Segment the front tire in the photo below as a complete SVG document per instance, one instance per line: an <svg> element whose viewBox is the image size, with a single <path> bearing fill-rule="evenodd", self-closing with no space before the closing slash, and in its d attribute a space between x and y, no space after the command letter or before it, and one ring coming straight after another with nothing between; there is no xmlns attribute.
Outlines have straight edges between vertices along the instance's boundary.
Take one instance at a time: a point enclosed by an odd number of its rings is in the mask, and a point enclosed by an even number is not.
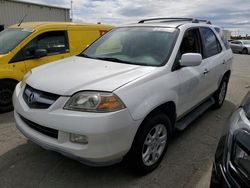
<svg viewBox="0 0 250 188"><path fill-rule="evenodd" d="M127 161L131 167L141 174L141 175L146 174L152 171L158 167L164 156L167 150L168 144L170 140L172 129L171 123L167 115L159 112L152 115L145 119L138 131L135 138L131 149L127 157Z"/></svg>
<svg viewBox="0 0 250 188"><path fill-rule="evenodd" d="M0 81L0 113L3 113L8 112L13 110L12 97L15 87L17 83L17 82L9 80L2 80L4 81Z"/></svg>
<svg viewBox="0 0 250 188"><path fill-rule="evenodd" d="M226 96L228 85L228 78L224 77L223 78L218 89L215 93L213 97L215 101L214 108L216 109L220 108L223 104Z"/></svg>

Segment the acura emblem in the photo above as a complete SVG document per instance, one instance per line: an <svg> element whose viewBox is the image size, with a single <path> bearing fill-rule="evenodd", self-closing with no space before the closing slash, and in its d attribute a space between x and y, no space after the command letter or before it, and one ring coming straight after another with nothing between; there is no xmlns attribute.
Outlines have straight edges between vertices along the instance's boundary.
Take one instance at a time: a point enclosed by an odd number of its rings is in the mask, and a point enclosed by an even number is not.
<svg viewBox="0 0 250 188"><path fill-rule="evenodd" d="M28 97L28 102L30 103L34 103L35 101L35 95L32 91Z"/></svg>

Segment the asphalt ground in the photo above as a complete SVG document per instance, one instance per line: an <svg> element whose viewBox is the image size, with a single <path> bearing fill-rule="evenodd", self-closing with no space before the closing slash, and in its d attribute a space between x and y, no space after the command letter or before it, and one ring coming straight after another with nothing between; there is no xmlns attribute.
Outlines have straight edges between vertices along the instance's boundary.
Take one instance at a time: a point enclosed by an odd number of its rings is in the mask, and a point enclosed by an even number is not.
<svg viewBox="0 0 250 188"><path fill-rule="evenodd" d="M47 151L29 141L16 129L12 113L0 114L0 188L22 188L39 187L43 188L72 187L94 187L98 188L105 187L109 188L116 187L122 188L123 187L129 188L140 187L193 188L205 188L209 187L210 178L214 154L222 131L227 124L227 120L232 111L236 108L244 96L250 88L250 55L245 55L235 54L232 75L229 84L226 100L222 108L218 110L210 110L194 122L185 130L176 134L173 139L170 145L166 155L161 164L154 172L142 177L137 176L129 171L123 163L114 165L109 167L89 167L51 151Z"/></svg>

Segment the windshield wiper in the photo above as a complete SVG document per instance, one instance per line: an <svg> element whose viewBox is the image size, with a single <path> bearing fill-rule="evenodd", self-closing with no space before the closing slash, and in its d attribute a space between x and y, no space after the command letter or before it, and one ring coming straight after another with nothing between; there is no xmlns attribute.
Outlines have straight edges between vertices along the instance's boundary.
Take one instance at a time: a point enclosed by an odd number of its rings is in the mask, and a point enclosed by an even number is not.
<svg viewBox="0 0 250 188"><path fill-rule="evenodd" d="M135 63L130 62L116 58L112 57L92 57L87 55L83 53L79 54L78 56L87 58L96 59L107 61L111 61L121 63L130 64L134 65Z"/></svg>
<svg viewBox="0 0 250 188"><path fill-rule="evenodd" d="M128 64L134 64L134 63L122 60L117 58L111 57L96 57L95 59L103 60L107 61L111 61L116 62Z"/></svg>

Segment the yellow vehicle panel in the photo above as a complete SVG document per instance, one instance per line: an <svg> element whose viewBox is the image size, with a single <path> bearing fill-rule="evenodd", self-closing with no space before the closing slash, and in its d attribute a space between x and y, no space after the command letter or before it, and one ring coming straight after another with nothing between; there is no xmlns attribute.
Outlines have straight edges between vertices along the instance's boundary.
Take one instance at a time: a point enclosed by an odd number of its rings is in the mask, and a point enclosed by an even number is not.
<svg viewBox="0 0 250 188"><path fill-rule="evenodd" d="M11 26L6 30L5 30L0 33L0 113L5 110L1 109L1 107L6 101L6 91L9 90L13 90L13 88L5 88L9 85L5 83L12 81L16 83L22 80L23 76L31 69L40 65L48 63L78 54L103 34L113 28L112 26L99 24L91 24L59 22L29 22L27 23L22 23L20 26L16 25ZM8 108L7 110L8 111L13 108ZM9 99L11 104L11 96Z"/></svg>

